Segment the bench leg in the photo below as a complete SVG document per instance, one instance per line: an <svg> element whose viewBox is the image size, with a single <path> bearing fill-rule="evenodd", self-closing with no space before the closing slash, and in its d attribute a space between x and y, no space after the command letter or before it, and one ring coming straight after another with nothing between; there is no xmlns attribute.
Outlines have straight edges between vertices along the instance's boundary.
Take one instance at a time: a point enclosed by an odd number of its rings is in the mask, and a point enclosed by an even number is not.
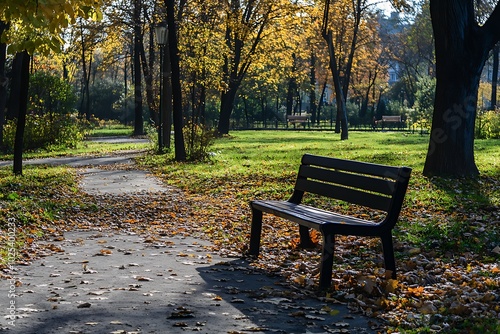
<svg viewBox="0 0 500 334"><path fill-rule="evenodd" d="M388 232L381 236L381 238L383 249L385 265L385 269L388 270L392 271L392 278L396 280L396 272L395 259L393 247L392 234L390 230L389 232Z"/></svg>
<svg viewBox="0 0 500 334"><path fill-rule="evenodd" d="M319 285L321 289L326 289L330 288L331 284L332 270L333 266L335 242L335 234L324 234L323 237L323 246L321 258L320 269L320 280Z"/></svg>
<svg viewBox="0 0 500 334"><path fill-rule="evenodd" d="M257 210L253 208L252 209L252 222L251 226L250 245L249 254L252 255L257 255L259 254L260 242L262 226L262 219L263 215L262 211Z"/></svg>
<svg viewBox="0 0 500 334"><path fill-rule="evenodd" d="M300 247L305 248L313 248L314 246L313 242L311 241L309 232L309 228L305 226L299 225L300 243Z"/></svg>

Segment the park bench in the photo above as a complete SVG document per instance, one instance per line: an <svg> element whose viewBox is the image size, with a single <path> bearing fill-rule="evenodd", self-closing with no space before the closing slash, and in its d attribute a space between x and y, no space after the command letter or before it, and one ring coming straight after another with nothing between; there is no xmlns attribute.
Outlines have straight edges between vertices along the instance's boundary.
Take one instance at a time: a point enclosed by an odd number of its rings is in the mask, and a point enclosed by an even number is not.
<svg viewBox="0 0 500 334"><path fill-rule="evenodd" d="M382 122L391 123L401 123L402 121L402 117L400 116L393 116L383 115L381 119Z"/></svg>
<svg viewBox="0 0 500 334"><path fill-rule="evenodd" d="M304 128L306 123L308 125L309 123L310 115L308 114L301 114L299 115L288 115L286 116L287 122L295 125L296 124L304 124Z"/></svg>
<svg viewBox="0 0 500 334"><path fill-rule="evenodd" d="M389 124L393 123L394 124L399 128L401 127L403 123L402 116L382 115L381 119L376 122L379 123L380 123L382 128L382 129Z"/></svg>
<svg viewBox="0 0 500 334"><path fill-rule="evenodd" d="M331 284L335 235L346 235L380 237L382 242L385 265L386 270L392 272L392 277L396 279L396 270L392 239L392 231L398 219L411 173L411 168L390 166L305 154L302 159L292 196L287 200L254 200L250 202L252 213L252 219L249 254L257 256L259 252L262 226L263 211L299 224L300 243L301 247L312 247L312 242L309 233L310 228L316 229L322 234L323 242L320 269L320 279L319 284L321 288L328 288ZM325 210L302 204L304 193L310 193L341 201L366 207L376 212L384 213L382 221L372 221Z"/></svg>

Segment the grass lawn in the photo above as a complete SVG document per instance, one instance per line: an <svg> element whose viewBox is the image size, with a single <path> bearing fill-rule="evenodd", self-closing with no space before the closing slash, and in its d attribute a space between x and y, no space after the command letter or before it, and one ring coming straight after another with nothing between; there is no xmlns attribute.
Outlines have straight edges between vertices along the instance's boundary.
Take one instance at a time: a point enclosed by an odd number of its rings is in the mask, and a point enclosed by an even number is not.
<svg viewBox="0 0 500 334"><path fill-rule="evenodd" d="M106 143L101 141L85 140L79 143L74 147L70 148L64 147L52 147L46 150L42 149L35 151L23 152L23 159L43 158L67 156L86 155L102 155L112 152L130 150L146 150L153 149L153 143L135 143L131 142L117 143ZM133 128L129 126L117 125L111 125L94 129L93 129L89 135L90 139L98 137L113 137L117 136L124 137L131 137L133 133ZM13 154L0 154L0 160L13 160Z"/></svg>
<svg viewBox="0 0 500 334"><path fill-rule="evenodd" d="M413 168L412 176L400 220L394 232L397 261L401 276L397 284L399 293L388 292L378 255L381 251L378 240L361 241L349 237L341 239L336 251L337 259L334 270L334 288L330 295L349 303L353 302L345 296L362 296L357 306L361 312L382 317L398 331L408 333L424 333L440 328L448 333L498 332L498 306L485 306L486 311L472 307L474 291L500 296L500 271L498 267L500 239L500 140L479 140L475 141L477 165L482 175L477 179L448 180L437 178L428 179L422 175L429 137L401 132L351 132L349 141L341 141L338 134L327 132L285 131L236 131L226 138L218 139L212 149L213 157L209 163L172 163L171 155L154 155L145 157L140 163L152 169L168 183L184 190L194 206L193 219L201 223L205 234L220 246L240 253L247 248L250 217L248 201L252 199L286 199L290 195L302 154L309 153L390 165L405 165ZM294 283L303 287L312 284L308 277L315 276L320 254L297 249L298 237L296 226L275 217L266 216L260 259L254 265L269 270L277 271ZM367 292L362 282L378 286L379 292ZM458 307L452 299L457 298L466 306ZM447 321L453 324L455 330L441 325ZM342 207L344 213L353 214L351 207ZM437 313L445 315L447 320L438 319ZM422 288L434 282L438 287Z"/></svg>
<svg viewBox="0 0 500 334"><path fill-rule="evenodd" d="M97 128L91 130L90 135L90 136L94 137L98 137L121 136L132 136L134 131L133 127L120 124L109 124L111 125L106 125L101 127L97 127Z"/></svg>
<svg viewBox="0 0 500 334"><path fill-rule="evenodd" d="M386 322L389 332L414 333L442 332L451 333L499 333L500 269L498 265L500 249L500 140L479 140L475 141L477 165L482 175L477 179L448 180L422 177L422 172L429 137L402 132L350 132L350 139L342 142L338 133L308 131L234 131L229 136L217 139L212 148L212 160L202 163L177 163L172 161L173 153L144 155L137 163L151 170L167 183L183 190L187 213L181 207L171 216L174 221L182 219L182 227L192 233L211 240L223 254L240 256L247 249L250 220L249 199L286 199L291 193L301 156L307 153L392 165L404 165L414 168L404 206L394 234L399 281L388 281L385 277L381 260L381 250L378 240L348 237L339 238L334 269L333 285L326 297L347 303L355 310ZM26 166L23 177L13 176L9 168L0 168L0 222L12 216L21 223L16 246L22 255L24 249L49 232L70 221L76 209L89 216L101 214L96 205L89 204L78 194L75 170L60 167ZM318 277L319 250L300 250L296 225L274 217L265 216L261 256L252 263L255 267L278 274L301 289L313 289ZM81 149L57 154L100 154L116 148L95 143ZM349 206L334 209L354 214ZM4 223L0 239L7 240ZM8 252L4 246L1 251L4 260ZM316 203L328 207L333 203ZM175 228L175 223L164 224Z"/></svg>

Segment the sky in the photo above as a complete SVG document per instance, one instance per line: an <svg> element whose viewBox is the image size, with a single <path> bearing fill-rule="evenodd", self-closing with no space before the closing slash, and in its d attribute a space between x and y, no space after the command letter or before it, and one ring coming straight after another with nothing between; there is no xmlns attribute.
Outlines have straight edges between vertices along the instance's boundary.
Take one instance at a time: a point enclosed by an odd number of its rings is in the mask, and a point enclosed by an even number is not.
<svg viewBox="0 0 500 334"><path fill-rule="evenodd" d="M369 0L370 3L375 3L377 6L379 8L383 10L384 10L385 14L388 15L394 10L389 1L387 0Z"/></svg>

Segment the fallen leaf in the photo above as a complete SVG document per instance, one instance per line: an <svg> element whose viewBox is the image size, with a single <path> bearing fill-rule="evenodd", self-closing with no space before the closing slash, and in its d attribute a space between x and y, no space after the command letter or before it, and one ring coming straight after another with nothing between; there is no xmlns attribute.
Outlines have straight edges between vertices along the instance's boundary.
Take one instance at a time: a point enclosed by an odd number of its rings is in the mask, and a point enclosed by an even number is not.
<svg viewBox="0 0 500 334"><path fill-rule="evenodd" d="M83 303L82 303L77 306L77 308L90 308L91 306L91 304L87 302Z"/></svg>

